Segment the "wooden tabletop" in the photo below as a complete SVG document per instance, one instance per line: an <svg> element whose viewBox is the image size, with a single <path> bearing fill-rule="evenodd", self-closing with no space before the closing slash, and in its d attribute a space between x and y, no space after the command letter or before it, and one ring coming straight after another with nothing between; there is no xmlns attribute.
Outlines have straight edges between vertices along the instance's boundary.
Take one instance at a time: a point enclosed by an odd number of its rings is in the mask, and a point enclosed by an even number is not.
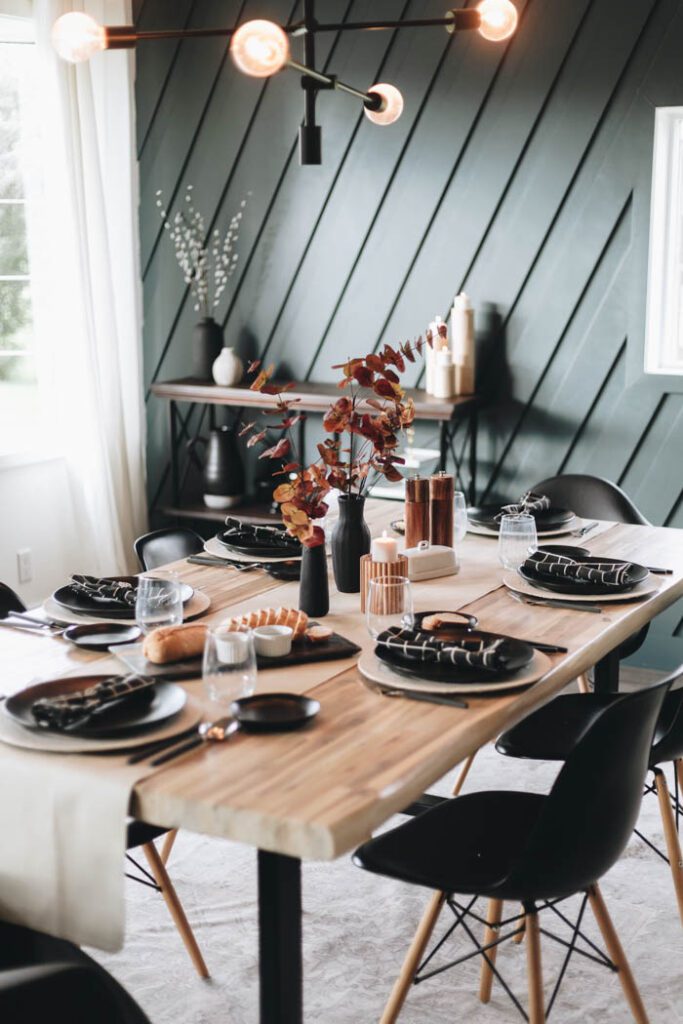
<svg viewBox="0 0 683 1024"><path fill-rule="evenodd" d="M198 750L150 775L135 787L132 814L166 827L178 826L306 859L332 859L356 846L393 813L403 808L465 757L563 688L567 683L683 594L683 531L660 528L605 524L580 543L597 553L673 568L674 575L658 577L660 590L642 602L603 605L603 615L518 604L501 587L495 539L468 536L459 549L461 568L459 575L413 585L416 610L465 608L479 617L481 628L568 646L569 654L552 656L552 667L542 680L524 692L498 698L470 698L467 710L383 697L364 686L353 661L321 663L259 673L258 692L285 690L313 695L321 701L322 711L312 726L299 732L266 736L236 734L228 743ZM4 691L14 691L36 677L47 678L94 669L111 670L112 659L75 650L64 641L6 630L0 631ZM219 621L228 615L271 605L297 606L297 584L281 584L258 571L245 575L229 569L192 566L182 561L176 565L185 580L209 594L213 605L206 621ZM371 644L358 609L358 595L339 595L332 588L328 624L369 651ZM367 518L375 535L397 515L394 502L369 501ZM191 694L203 694L200 680L184 683ZM122 759L110 756L106 763L115 772Z"/></svg>
<svg viewBox="0 0 683 1024"><path fill-rule="evenodd" d="M156 396L177 401L195 402L243 407L254 406L261 408L276 404L276 396L250 390L247 384L229 387L223 387L189 378L152 383L151 390ZM465 415L481 403L477 396L460 396L448 399L435 398L422 389L406 389L406 397L414 400L416 417L423 420L448 421L455 415ZM293 389L287 393L288 402L295 401L301 411L316 412L326 412L332 402L337 400L342 393L335 383L318 382L295 382ZM358 405L362 412L369 409L362 400Z"/></svg>

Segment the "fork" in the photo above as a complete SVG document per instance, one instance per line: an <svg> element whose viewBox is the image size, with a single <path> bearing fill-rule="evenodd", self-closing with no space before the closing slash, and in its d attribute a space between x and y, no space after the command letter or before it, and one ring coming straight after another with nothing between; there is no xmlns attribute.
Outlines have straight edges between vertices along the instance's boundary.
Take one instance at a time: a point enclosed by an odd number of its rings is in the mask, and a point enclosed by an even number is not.
<svg viewBox="0 0 683 1024"><path fill-rule="evenodd" d="M508 589L506 589L507 595L520 603L532 605L537 605L583 611L594 613L602 613L603 609L597 605L589 603L573 602L569 600L553 599L544 599L521 594Z"/></svg>
<svg viewBox="0 0 683 1024"><path fill-rule="evenodd" d="M599 525L599 521L592 521L591 523L585 524L580 528L571 532L571 535L577 537L582 537L584 536L593 530Z"/></svg>

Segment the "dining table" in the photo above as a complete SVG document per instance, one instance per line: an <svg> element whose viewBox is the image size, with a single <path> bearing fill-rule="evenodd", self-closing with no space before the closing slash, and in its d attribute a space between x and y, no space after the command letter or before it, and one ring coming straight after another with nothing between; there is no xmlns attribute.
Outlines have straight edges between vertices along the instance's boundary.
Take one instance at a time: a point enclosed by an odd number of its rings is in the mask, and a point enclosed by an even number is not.
<svg viewBox="0 0 683 1024"><path fill-rule="evenodd" d="M260 1024L300 1024L304 1018L302 951L302 860L330 861L347 855L392 816L411 806L440 778L597 664L596 684L606 690L619 684L615 662L618 646L683 595L683 530L600 522L583 537L552 538L558 543L579 544L593 553L671 569L669 574L655 576L657 590L641 600L602 603L600 615L558 606L530 605L513 599L503 583L495 537L468 534L456 547L460 571L453 575L412 584L415 610L463 610L478 618L480 629L566 648L566 653L550 653L546 674L526 688L500 694L467 696L467 708L385 696L362 679L355 658L259 670L256 692L301 693L320 701L320 714L302 730L260 735L238 731L225 743L201 746L147 774L133 786L129 813L137 819L170 829L181 828L246 844L256 849L259 915ZM60 637L4 628L0 633L3 672L0 690L7 696L34 680L121 669L114 656L76 649ZM298 582L280 582L259 569L245 573L226 566L199 565L183 560L169 566L212 600L204 621L210 624L262 607L298 607ZM330 612L323 622L370 653L374 645L360 611L359 595L338 593L330 579ZM397 519L397 503L368 498L365 517L375 537ZM105 772L117 773L127 761L123 754L107 755ZM181 682L188 692L205 701L200 677ZM79 756L45 753L45 759ZM216 712L206 701L206 718Z"/></svg>

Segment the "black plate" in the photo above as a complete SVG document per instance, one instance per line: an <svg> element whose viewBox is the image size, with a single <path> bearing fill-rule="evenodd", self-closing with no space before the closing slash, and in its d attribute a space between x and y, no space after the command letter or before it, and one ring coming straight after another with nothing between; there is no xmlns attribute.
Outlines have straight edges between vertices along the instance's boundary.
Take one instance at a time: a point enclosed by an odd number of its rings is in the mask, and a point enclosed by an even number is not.
<svg viewBox="0 0 683 1024"><path fill-rule="evenodd" d="M285 693L270 693L241 698L231 704L230 711L245 731L264 732L287 731L301 727L317 715L320 709L320 703L316 700L300 695Z"/></svg>
<svg viewBox="0 0 683 1024"><path fill-rule="evenodd" d="M378 658L400 674L409 677L432 682L453 683L478 683L495 682L527 666L534 658L534 650L530 645L518 640L506 640L499 650L505 660L505 668L498 671L485 670L481 668L459 669L452 665L418 662L385 647L376 646L375 653ZM476 630L464 630L459 639L493 639L497 635ZM458 639L455 635L446 636L437 631L435 635L441 639Z"/></svg>
<svg viewBox="0 0 683 1024"><path fill-rule="evenodd" d="M140 732L158 724L178 713L185 706L186 696L184 689L172 683L158 683L152 688L112 705L78 729L69 729L66 734L95 738L118 737ZM40 728L36 724L31 711L34 701L40 698L78 692L109 677L105 675L98 675L63 678L33 685L8 698L5 702L6 711L22 726L35 730Z"/></svg>
<svg viewBox="0 0 683 1024"><path fill-rule="evenodd" d="M553 530L561 527L573 519L575 515L573 511L561 508L551 507L533 514L536 521L537 528L540 532ZM479 526L494 530L499 530L499 522L495 517L501 513L501 505L497 504L478 507L468 507L467 512L468 520Z"/></svg>
<svg viewBox="0 0 683 1024"><path fill-rule="evenodd" d="M217 539L228 550L234 553L259 558L300 558L302 553L301 543L294 538L288 536L284 533L272 543L265 542L262 537L258 537L248 531L243 531L236 528L232 528L218 534Z"/></svg>
<svg viewBox="0 0 683 1024"><path fill-rule="evenodd" d="M445 623L437 630L429 631L431 636L432 635L439 639L458 639L463 637L478 625L478 620L476 616L463 612L449 612L459 616L460 621L457 623ZM419 629L422 628L422 623L425 618L437 614L446 612L448 610L443 608L438 610L417 612L414 615L414 626Z"/></svg>
<svg viewBox="0 0 683 1024"><path fill-rule="evenodd" d="M295 559L279 562L263 563L264 570L273 578L285 581L296 581L300 579L301 575L301 560Z"/></svg>
<svg viewBox="0 0 683 1024"><path fill-rule="evenodd" d="M61 636L78 647L91 650L106 650L111 646L119 644L132 643L138 640L142 634L140 628L134 625L122 624L104 624L95 624L72 625L65 630Z"/></svg>
<svg viewBox="0 0 683 1024"><path fill-rule="evenodd" d="M73 613L104 618L131 620L135 620L135 607L123 608L116 604L101 601L97 603L84 594L74 591L69 583L56 591L52 596L53 600ZM103 577L103 579L126 582L137 585L138 576L116 576L114 577ZM194 592L193 588L188 584L183 583L183 603L186 604L191 598Z"/></svg>
<svg viewBox="0 0 683 1024"><path fill-rule="evenodd" d="M646 567L634 564L635 571L629 581L618 585L610 585L580 580L574 580L563 578L553 579L537 571L520 567L519 575L528 582L538 587L561 594L571 595L580 594L590 596L596 596L610 594L628 593L639 583L647 578L649 571ZM627 564L622 560L589 556L576 559L582 563L602 563L609 561L617 565Z"/></svg>

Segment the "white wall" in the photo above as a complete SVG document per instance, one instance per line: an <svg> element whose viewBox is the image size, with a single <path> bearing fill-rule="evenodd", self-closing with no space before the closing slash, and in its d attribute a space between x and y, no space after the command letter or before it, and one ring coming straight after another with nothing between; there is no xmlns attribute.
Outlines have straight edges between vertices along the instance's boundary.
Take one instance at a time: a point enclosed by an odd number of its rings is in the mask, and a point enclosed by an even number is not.
<svg viewBox="0 0 683 1024"><path fill-rule="evenodd" d="M84 571L79 562L79 545L73 517L74 508L64 461L54 458L44 461L36 461L20 464L0 464L0 580L14 589L29 606L38 603L52 592L74 572ZM18 579L17 550L28 547L32 550L33 578L29 583L20 584Z"/></svg>

